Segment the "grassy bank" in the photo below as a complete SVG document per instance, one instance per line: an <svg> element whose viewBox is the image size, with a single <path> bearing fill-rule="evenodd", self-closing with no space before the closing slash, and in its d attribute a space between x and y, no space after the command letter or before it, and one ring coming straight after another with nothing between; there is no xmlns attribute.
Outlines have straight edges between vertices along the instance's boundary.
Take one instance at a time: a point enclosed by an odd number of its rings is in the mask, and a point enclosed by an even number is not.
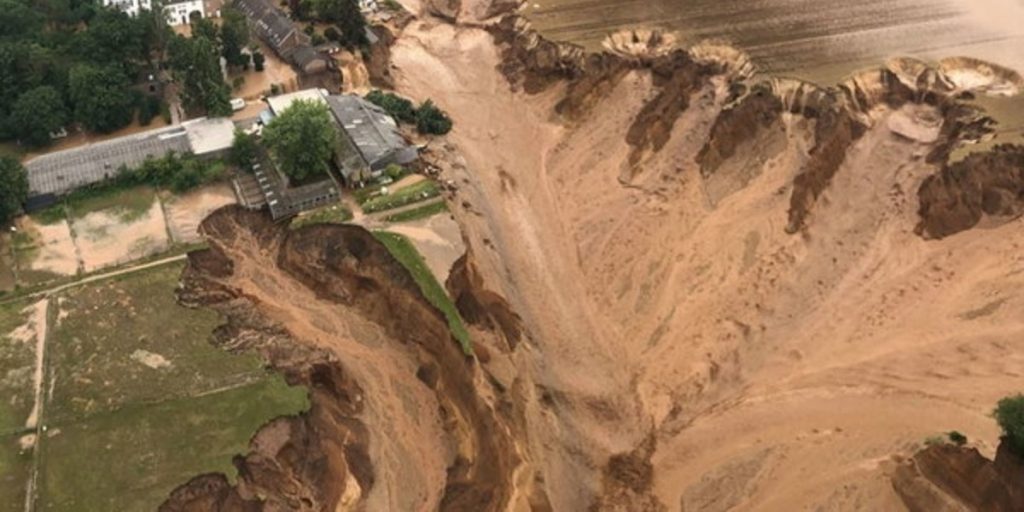
<svg viewBox="0 0 1024 512"><path fill-rule="evenodd" d="M454 304L444 288L440 284L427 266L423 258L409 240L402 235L381 231L374 231L374 236L386 246L394 257L409 271L429 302L444 314L452 334L460 344L465 354L472 355L472 348L469 334Z"/></svg>
<svg viewBox="0 0 1024 512"><path fill-rule="evenodd" d="M425 180L414 184L400 188L386 195L380 195L367 198L361 202L361 207L365 213L372 213L397 208L435 197L440 196L440 190L436 183L430 180Z"/></svg>
<svg viewBox="0 0 1024 512"><path fill-rule="evenodd" d="M431 217L440 213L449 211L447 205L444 201L440 201L434 203L404 211L393 215L387 216L385 220L389 222L408 222Z"/></svg>
<svg viewBox="0 0 1024 512"><path fill-rule="evenodd" d="M288 386L279 375L269 372L260 358L250 354L233 355L210 344L211 333L223 320L213 311L184 308L176 303L174 294L183 264L177 262L64 290L51 300L52 319L47 347L47 389L52 389L42 418L48 432L40 441L36 509L46 511L110 510L127 511L155 510L173 489L200 473L223 472L234 479L233 456L246 452L249 439L261 425L278 416L296 414L309 407L306 389Z"/></svg>

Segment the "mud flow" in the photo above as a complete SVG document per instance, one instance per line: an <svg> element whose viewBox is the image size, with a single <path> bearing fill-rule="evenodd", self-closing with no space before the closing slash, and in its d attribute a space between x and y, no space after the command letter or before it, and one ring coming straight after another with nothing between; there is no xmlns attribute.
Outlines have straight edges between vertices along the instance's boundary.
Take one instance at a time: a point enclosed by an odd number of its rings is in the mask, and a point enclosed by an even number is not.
<svg viewBox="0 0 1024 512"><path fill-rule="evenodd" d="M218 475L200 475L171 495L163 510L572 510L629 511L824 510L1021 510L1024 464L1001 444L990 410L999 398L1019 392L1024 355L1024 229L1024 146L991 143L1002 128L976 99L1019 95L1024 83L1017 71L975 58L880 58L841 79L816 82L772 75L757 56L720 40L693 41L653 26L603 34L599 52L542 37L512 1L402 0L412 14L394 25L367 67L370 83L386 84L418 102L431 98L453 117L455 129L422 151L447 187L446 198L468 250L452 267L446 287L470 329L475 354L467 358L411 277L369 233L355 226L313 226L290 232L259 214L228 206L210 215L200 228L211 249L191 254L179 298L185 304L216 309L228 319L217 338L226 350L256 350L292 381L310 387L313 406L307 414L270 423L254 437L233 484ZM968 435L968 446L924 446L925 439L954 429Z"/></svg>

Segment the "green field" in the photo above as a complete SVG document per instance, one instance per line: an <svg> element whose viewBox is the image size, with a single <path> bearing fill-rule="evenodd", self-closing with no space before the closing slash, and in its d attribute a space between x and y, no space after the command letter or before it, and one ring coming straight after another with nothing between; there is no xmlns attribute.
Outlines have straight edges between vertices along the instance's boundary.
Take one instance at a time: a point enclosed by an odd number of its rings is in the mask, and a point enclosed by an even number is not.
<svg viewBox="0 0 1024 512"><path fill-rule="evenodd" d="M443 201L439 201L434 203L407 210L396 214L390 215L385 219L389 222L406 222L428 218L441 213L448 211L447 203Z"/></svg>
<svg viewBox="0 0 1024 512"><path fill-rule="evenodd" d="M248 441L259 427L275 417L297 414L309 408L306 389L287 386L282 377L267 370L261 359L253 355L232 355L210 344L211 331L222 321L213 311L188 309L176 304L174 293L183 264L174 263L71 289L50 299L49 331L47 336L45 385L48 392L41 419L47 430L37 444L35 509L50 511L154 511L171 491L197 474L219 471L235 477L231 457L247 452ZM0 511L23 510L25 481L33 468L33 456L21 452L13 435L0 446ZM9 332L22 323L24 304L11 303L0 306L0 327ZM34 363L34 353L1 359L2 370ZM22 405L6 423L15 429L27 413Z"/></svg>
<svg viewBox="0 0 1024 512"><path fill-rule="evenodd" d="M32 408L34 395L35 343L24 335L14 336L16 329L25 325L31 313L30 301L15 301L0 305L0 398L0 450L0 511L23 511L24 491L30 473L32 457L31 450L22 450L18 441L24 431L26 421Z"/></svg>
<svg viewBox="0 0 1024 512"><path fill-rule="evenodd" d="M290 224L290 229L297 229L304 226L322 224L339 224L347 222L353 218L352 212L340 205L329 205L302 214L292 220Z"/></svg>
<svg viewBox="0 0 1024 512"><path fill-rule="evenodd" d="M424 180L419 182L393 191L386 195L381 195L370 197L360 201L360 205L365 213L370 213L388 210L404 206L435 197L440 196L440 190L435 182L428 180Z"/></svg>
<svg viewBox="0 0 1024 512"><path fill-rule="evenodd" d="M386 246L391 253L410 273L429 302L444 314L452 334L460 344L466 356L472 354L471 340L457 309L445 290L440 284L427 266L423 258L409 240L401 235L384 231L376 231L372 234Z"/></svg>

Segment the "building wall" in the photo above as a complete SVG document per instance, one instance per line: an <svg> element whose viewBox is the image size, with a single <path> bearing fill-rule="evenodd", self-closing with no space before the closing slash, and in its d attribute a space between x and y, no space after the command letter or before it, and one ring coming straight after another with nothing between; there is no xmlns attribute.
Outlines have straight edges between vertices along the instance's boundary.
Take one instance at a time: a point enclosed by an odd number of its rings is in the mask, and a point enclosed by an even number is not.
<svg viewBox="0 0 1024 512"><path fill-rule="evenodd" d="M203 0L186 0L182 1L165 4L164 11L169 24L174 25L188 24L189 20L189 14L197 10L204 18L206 15ZM103 5L116 8L132 16L137 16L141 10L151 10L151 0L103 0Z"/></svg>
<svg viewBox="0 0 1024 512"><path fill-rule="evenodd" d="M170 25L177 25L188 24L189 20L189 14L193 12L199 12L202 17L206 17L203 0L188 0L186 1L169 4L164 7L164 11Z"/></svg>

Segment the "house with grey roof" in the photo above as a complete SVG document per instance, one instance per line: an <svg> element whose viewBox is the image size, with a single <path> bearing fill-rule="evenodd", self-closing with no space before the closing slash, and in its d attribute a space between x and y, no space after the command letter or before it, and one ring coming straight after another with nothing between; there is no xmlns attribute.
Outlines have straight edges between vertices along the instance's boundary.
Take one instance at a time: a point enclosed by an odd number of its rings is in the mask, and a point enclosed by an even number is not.
<svg viewBox="0 0 1024 512"><path fill-rule="evenodd" d="M338 136L334 154L334 162L340 176L339 182L331 173L318 182L296 185L289 182L288 177L279 171L271 158L264 154L253 166L253 173L239 176L235 181L235 189L243 205L255 209L267 207L275 220L340 200L340 184L355 186L380 176L390 164L405 165L418 159L418 151L404 140L393 117L375 105L356 95L330 95L325 89L308 89L267 98L269 108L260 115L262 124L270 122L277 115L285 111L296 101L311 101L327 105L338 128Z"/></svg>
<svg viewBox="0 0 1024 512"><path fill-rule="evenodd" d="M298 29L287 15L268 0L235 0L234 5L249 18L251 30L279 56L304 74L316 74L336 67L333 59L313 48L310 36Z"/></svg>

